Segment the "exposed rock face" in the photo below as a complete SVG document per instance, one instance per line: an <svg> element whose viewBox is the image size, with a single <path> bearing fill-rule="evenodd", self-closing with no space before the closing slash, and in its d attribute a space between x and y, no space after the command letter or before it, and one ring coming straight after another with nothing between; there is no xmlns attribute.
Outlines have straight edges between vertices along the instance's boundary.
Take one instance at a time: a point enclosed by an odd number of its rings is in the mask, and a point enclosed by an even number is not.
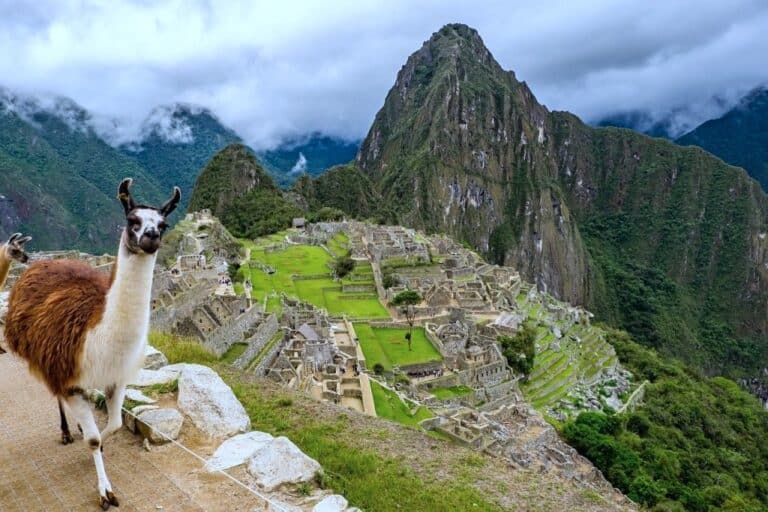
<svg viewBox="0 0 768 512"><path fill-rule="evenodd" d="M168 364L168 360L164 354L155 348L148 344L145 348L145 358L144 367L145 369L156 370Z"/></svg>
<svg viewBox="0 0 768 512"><path fill-rule="evenodd" d="M320 464L306 455L288 439L284 437L278 437L260 447L254 454L248 463L247 470L256 480L259 485L268 491L272 491L283 485L291 483L296 484L312 480L321 468Z"/></svg>
<svg viewBox="0 0 768 512"><path fill-rule="evenodd" d="M162 444L173 440L177 439L183 425L184 417L175 409L165 408L145 411L138 415L137 427L143 436L151 442L157 444Z"/></svg>
<svg viewBox="0 0 768 512"><path fill-rule="evenodd" d="M134 381L130 384L139 387L144 387L154 385L171 383L179 378L179 371L165 367L158 370L140 369Z"/></svg>
<svg viewBox="0 0 768 512"><path fill-rule="evenodd" d="M342 495L331 495L320 501L312 510L312 512L344 512L347 508L348 502Z"/></svg>
<svg viewBox="0 0 768 512"><path fill-rule="evenodd" d="M246 463L253 455L267 443L275 439L271 435L263 432L254 431L235 436L227 440L219 446L213 455L207 461L205 467L207 471L212 472L223 470Z"/></svg>
<svg viewBox="0 0 768 512"><path fill-rule="evenodd" d="M486 253L491 260L517 267L525 279L563 300L589 306L603 319L629 330L642 342L665 349L713 371L764 365L768 359L765 335L768 330L768 240L763 229L768 218L768 200L758 185L743 172L696 148L682 148L670 142L615 128L593 129L569 113L551 112L537 102L527 85L499 66L474 30L462 25L448 25L432 36L403 66L357 155L357 166L374 184L383 204L395 206L398 222L436 232L446 232Z"/></svg>
<svg viewBox="0 0 768 512"><path fill-rule="evenodd" d="M166 367L170 370L176 370L180 372L179 382L178 405L181 411L188 416L199 429L210 436L216 438L227 437L247 431L250 427L250 419L232 391L214 371L205 366L193 364L179 364Z"/></svg>

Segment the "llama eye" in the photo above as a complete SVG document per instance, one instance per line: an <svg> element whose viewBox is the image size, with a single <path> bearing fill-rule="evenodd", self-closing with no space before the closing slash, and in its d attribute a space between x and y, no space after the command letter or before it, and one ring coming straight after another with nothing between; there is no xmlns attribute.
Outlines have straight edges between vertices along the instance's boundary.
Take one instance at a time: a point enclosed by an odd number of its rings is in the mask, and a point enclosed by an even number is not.
<svg viewBox="0 0 768 512"><path fill-rule="evenodd" d="M161 222L158 227L161 231L165 231L166 230L168 226L165 222Z"/></svg>

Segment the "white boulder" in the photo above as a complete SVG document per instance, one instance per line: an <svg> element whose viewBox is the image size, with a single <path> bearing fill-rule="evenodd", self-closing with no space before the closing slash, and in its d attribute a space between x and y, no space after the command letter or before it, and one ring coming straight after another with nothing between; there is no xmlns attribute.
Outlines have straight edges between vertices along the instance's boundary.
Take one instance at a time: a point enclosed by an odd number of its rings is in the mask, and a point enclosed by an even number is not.
<svg viewBox="0 0 768 512"><path fill-rule="evenodd" d="M180 410L192 420L196 427L210 436L216 438L229 437L238 433L247 432L250 428L250 420L243 406L237 399L229 386L212 370L205 366L194 364L180 364L162 368L166 371L180 371L178 386L179 390L177 404Z"/></svg>
<svg viewBox="0 0 768 512"><path fill-rule="evenodd" d="M145 346L144 357L145 357L144 362L143 368L146 369L156 370L161 368L167 365L168 361L165 355L161 352L152 346L148 344Z"/></svg>
<svg viewBox="0 0 768 512"><path fill-rule="evenodd" d="M138 387L145 387L153 385L168 384L178 379L180 374L178 370L170 370L167 366L158 370L140 369L135 379L129 384Z"/></svg>
<svg viewBox="0 0 768 512"><path fill-rule="evenodd" d="M332 495L326 497L317 504L312 510L312 512L344 512L347 508L348 502L342 495Z"/></svg>
<svg viewBox="0 0 768 512"><path fill-rule="evenodd" d="M253 455L248 463L247 470L256 480L259 485L268 491L272 491L285 484L296 484L311 481L321 468L319 463L306 455L293 443L285 437L278 437L262 445Z"/></svg>
<svg viewBox="0 0 768 512"><path fill-rule="evenodd" d="M272 435L266 433L255 431L238 435L227 440L219 446L213 455L207 461L205 467L206 471L213 472L223 470L243 464L249 459L266 443L274 439Z"/></svg>
<svg viewBox="0 0 768 512"><path fill-rule="evenodd" d="M147 410L137 416L137 425L138 429L145 438L156 444L167 443L169 439L174 440L178 438L182 427L184 418L176 409L167 408L163 409Z"/></svg>

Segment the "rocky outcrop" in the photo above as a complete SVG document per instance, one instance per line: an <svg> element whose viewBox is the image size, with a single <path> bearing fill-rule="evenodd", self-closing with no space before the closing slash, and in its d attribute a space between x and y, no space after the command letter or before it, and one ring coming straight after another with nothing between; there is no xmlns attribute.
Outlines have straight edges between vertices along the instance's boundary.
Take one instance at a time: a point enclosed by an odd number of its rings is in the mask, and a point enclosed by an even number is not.
<svg viewBox="0 0 768 512"><path fill-rule="evenodd" d="M216 438L228 437L240 433L247 432L250 428L250 419L230 388L224 382L212 369L201 365L191 364L178 364L166 367L166 371L176 371L180 372L178 387L178 405L180 410L189 417L198 429L210 436Z"/></svg>
<svg viewBox="0 0 768 512"><path fill-rule="evenodd" d="M247 470L255 479L259 486L269 491L276 489L281 486L290 483L295 484L312 481L321 469L320 464L303 453L298 447L285 437L279 437L260 446L249 460Z"/></svg>
<svg viewBox="0 0 768 512"><path fill-rule="evenodd" d="M137 415L137 426L140 433L151 442L157 444L162 444L177 439L182 429L184 418L176 409L166 408L161 409L147 410Z"/></svg>
<svg viewBox="0 0 768 512"><path fill-rule="evenodd" d="M275 439L271 435L263 432L254 431L237 435L225 441L220 445L212 456L207 461L205 467L206 471L213 472L228 469L245 463L260 449L267 443Z"/></svg>

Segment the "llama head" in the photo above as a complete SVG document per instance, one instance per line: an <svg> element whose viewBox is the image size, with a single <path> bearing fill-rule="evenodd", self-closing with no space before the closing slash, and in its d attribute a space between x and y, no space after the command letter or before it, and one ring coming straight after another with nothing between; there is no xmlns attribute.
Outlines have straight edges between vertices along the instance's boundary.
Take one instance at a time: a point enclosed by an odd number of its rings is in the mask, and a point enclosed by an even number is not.
<svg viewBox="0 0 768 512"><path fill-rule="evenodd" d="M20 233L14 233L4 244L0 245L0 250L5 258L11 260L15 260L21 263L27 263L29 258L27 254L24 250L24 245L33 238L30 236L24 236Z"/></svg>
<svg viewBox="0 0 768 512"><path fill-rule="evenodd" d="M122 240L129 252L136 254L154 254L159 248L162 236L167 228L166 217L176 209L181 197L180 187L174 187L171 197L160 208L144 205L136 204L130 193L132 178L126 178L119 184L118 197L124 208L127 222Z"/></svg>

